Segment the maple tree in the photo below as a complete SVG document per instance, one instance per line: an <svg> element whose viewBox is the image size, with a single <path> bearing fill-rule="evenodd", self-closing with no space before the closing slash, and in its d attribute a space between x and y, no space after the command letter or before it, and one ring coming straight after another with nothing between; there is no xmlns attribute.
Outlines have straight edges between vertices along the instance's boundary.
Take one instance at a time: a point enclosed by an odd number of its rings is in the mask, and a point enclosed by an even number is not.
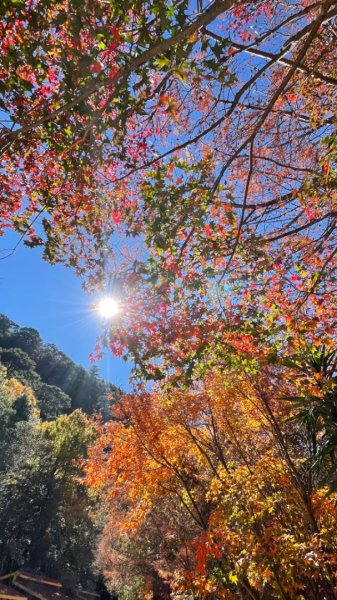
<svg viewBox="0 0 337 600"><path fill-rule="evenodd" d="M103 333L102 344L118 355L134 360L136 375L165 381L151 393L140 386L138 396L121 399L107 424L95 423L97 437L84 468L87 485L102 498L98 518L107 520L97 560L122 596L151 597L156 587L172 597L277 599L336 598L336 375L334 331L336 323L336 3L332 0L298 0L128 1L17 0L2 2L0 78L0 233L13 226L28 246L42 246L46 260L65 262L86 278L87 290L113 290L121 307L118 317Z"/></svg>
<svg viewBox="0 0 337 600"><path fill-rule="evenodd" d="M171 586L171 598L252 598L256 599L335 598L337 591L336 566L336 496L319 487L317 473L308 467L312 453L312 439L305 428L292 418L296 409L283 398L298 393L312 393L318 384L314 370L305 377L294 367L285 369L266 367L255 375L245 373L242 368L220 373L213 371L188 391L145 393L138 397L126 396L115 409L113 422L98 427L96 444L91 448L86 466L86 484L100 494L107 519L99 560L112 584L125 580L126 572L130 591L133 576L139 587L143 576L143 588L133 597L152 597L148 585L149 574L157 571Z"/></svg>
<svg viewBox="0 0 337 600"><path fill-rule="evenodd" d="M115 353L133 359L142 376L160 378L173 369L188 376L217 349L233 342L252 349L261 337L280 353L289 351L288 339L294 336L314 344L320 337L328 346L335 321L336 209L335 159L336 9L334 1L251 2L235 0L154 2L59 2L29 0L3 3L1 26L2 55L0 77L1 139L1 227L14 226L29 245L43 245L47 261L65 261L87 277L88 289L115 287L124 309L103 342ZM121 254L115 247L116 235L126 238L128 248ZM133 254L129 241L133 237L140 250Z"/></svg>

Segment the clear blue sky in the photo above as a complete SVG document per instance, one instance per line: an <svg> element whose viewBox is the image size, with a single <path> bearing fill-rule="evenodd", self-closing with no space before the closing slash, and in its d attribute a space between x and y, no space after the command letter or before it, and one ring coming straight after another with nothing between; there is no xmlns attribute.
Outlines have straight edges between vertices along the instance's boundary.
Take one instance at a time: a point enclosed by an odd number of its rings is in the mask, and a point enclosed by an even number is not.
<svg viewBox="0 0 337 600"><path fill-rule="evenodd" d="M92 309L93 299L86 294L82 288L80 279L75 275L74 271L61 265L52 266L44 261L38 248L27 248L21 243L14 254L0 261L0 312L5 314L18 325L36 328L44 341L55 345L77 363L90 368L89 355L94 348L101 326L100 318ZM107 353L105 359L96 363L103 378L124 389L128 388L129 365ZM6 249L13 248L18 238L13 232L9 232L0 239L0 258L7 254Z"/></svg>

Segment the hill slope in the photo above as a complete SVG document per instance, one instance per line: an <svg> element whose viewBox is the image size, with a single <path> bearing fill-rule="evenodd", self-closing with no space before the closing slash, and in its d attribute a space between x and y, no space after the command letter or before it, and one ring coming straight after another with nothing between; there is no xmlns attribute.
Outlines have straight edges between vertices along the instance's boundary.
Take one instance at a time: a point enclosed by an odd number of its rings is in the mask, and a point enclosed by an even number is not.
<svg viewBox="0 0 337 600"><path fill-rule="evenodd" d="M7 367L8 374L14 377L24 384L29 385L33 390L39 405L42 420L50 420L61 414L68 414L73 410L79 408L89 415L98 411L103 413L103 418L109 419L110 405L121 396L121 390L112 384L103 381L99 376L97 368L93 367L88 371L81 366L77 365L67 356L55 346L51 344L45 344L36 330L32 328L18 326L5 315L0 314L0 363Z"/></svg>
<svg viewBox="0 0 337 600"><path fill-rule="evenodd" d="M101 380L95 367L89 371L77 365L53 345L44 344L36 329L19 327L4 315L0 315L0 576L23 568L42 573L61 581L70 597L75 598L79 587L95 591L105 590L102 580L93 567L100 529L91 518L96 505L81 482L81 460L86 457L87 447L92 439L94 424L89 415L100 411L105 419L109 419L111 405L122 393L114 386Z"/></svg>

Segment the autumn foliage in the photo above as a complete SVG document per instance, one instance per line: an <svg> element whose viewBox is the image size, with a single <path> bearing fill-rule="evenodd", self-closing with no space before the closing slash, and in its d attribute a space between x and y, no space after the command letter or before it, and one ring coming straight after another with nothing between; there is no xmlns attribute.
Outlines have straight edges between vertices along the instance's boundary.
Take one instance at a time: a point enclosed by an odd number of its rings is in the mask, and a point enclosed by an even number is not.
<svg viewBox="0 0 337 600"><path fill-rule="evenodd" d="M0 78L0 232L13 227L28 246L42 246L45 259L74 267L89 291L113 292L120 305L119 318L105 327L92 359L99 358L105 348L133 363L138 392L121 400L108 424L96 423L97 438L85 467L86 484L101 496L102 509L97 519L106 523L97 562L123 598L168 597L177 598L336 599L336 472L337 420L335 341L336 313L336 220L337 216L336 141L336 1L287 0L141 1L18 0L2 3ZM154 391L147 388L144 380L162 381Z"/></svg>
<svg viewBox="0 0 337 600"><path fill-rule="evenodd" d="M76 1L20 1L5 3L0 26L2 50L0 75L1 137L1 230L14 226L26 244L43 246L47 261L64 261L86 277L88 290L113 288L125 307L116 323L102 340L116 354L135 361L138 374L158 379L175 369L189 377L210 349L227 343L223 333L250 335L251 325L276 347L284 344L284 327L299 327L307 342L333 329L335 304L336 230L335 132L336 128L336 9L334 1L300 2L218 0L208 3L183 0L176 2L80 2ZM175 334L184 328L183 341Z"/></svg>
<svg viewBox="0 0 337 600"><path fill-rule="evenodd" d="M126 396L114 411L114 420L101 428L86 468L87 484L95 490L101 490L105 509L109 514L102 543L100 561L113 584L118 586L128 572L129 586L131 577L143 576L144 588L138 597L144 597L147 579L155 572L171 584L172 598L288 598L335 598L337 551L335 533L337 522L336 495L327 495L327 490L318 486L317 473L310 468L311 449L306 429L291 418L295 410L285 397L314 387L315 377L304 377L295 369L266 368L254 375L238 370L208 373L204 380L188 391L145 393L138 397Z"/></svg>

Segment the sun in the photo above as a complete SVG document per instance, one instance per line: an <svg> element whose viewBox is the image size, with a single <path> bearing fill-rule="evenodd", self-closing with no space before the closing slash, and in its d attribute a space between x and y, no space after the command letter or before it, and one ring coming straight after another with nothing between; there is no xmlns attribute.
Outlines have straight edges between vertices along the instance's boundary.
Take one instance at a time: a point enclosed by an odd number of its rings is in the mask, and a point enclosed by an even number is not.
<svg viewBox="0 0 337 600"><path fill-rule="evenodd" d="M120 309L119 305L116 299L109 296L106 296L97 302L97 310L100 315L105 319L109 319L117 315Z"/></svg>

